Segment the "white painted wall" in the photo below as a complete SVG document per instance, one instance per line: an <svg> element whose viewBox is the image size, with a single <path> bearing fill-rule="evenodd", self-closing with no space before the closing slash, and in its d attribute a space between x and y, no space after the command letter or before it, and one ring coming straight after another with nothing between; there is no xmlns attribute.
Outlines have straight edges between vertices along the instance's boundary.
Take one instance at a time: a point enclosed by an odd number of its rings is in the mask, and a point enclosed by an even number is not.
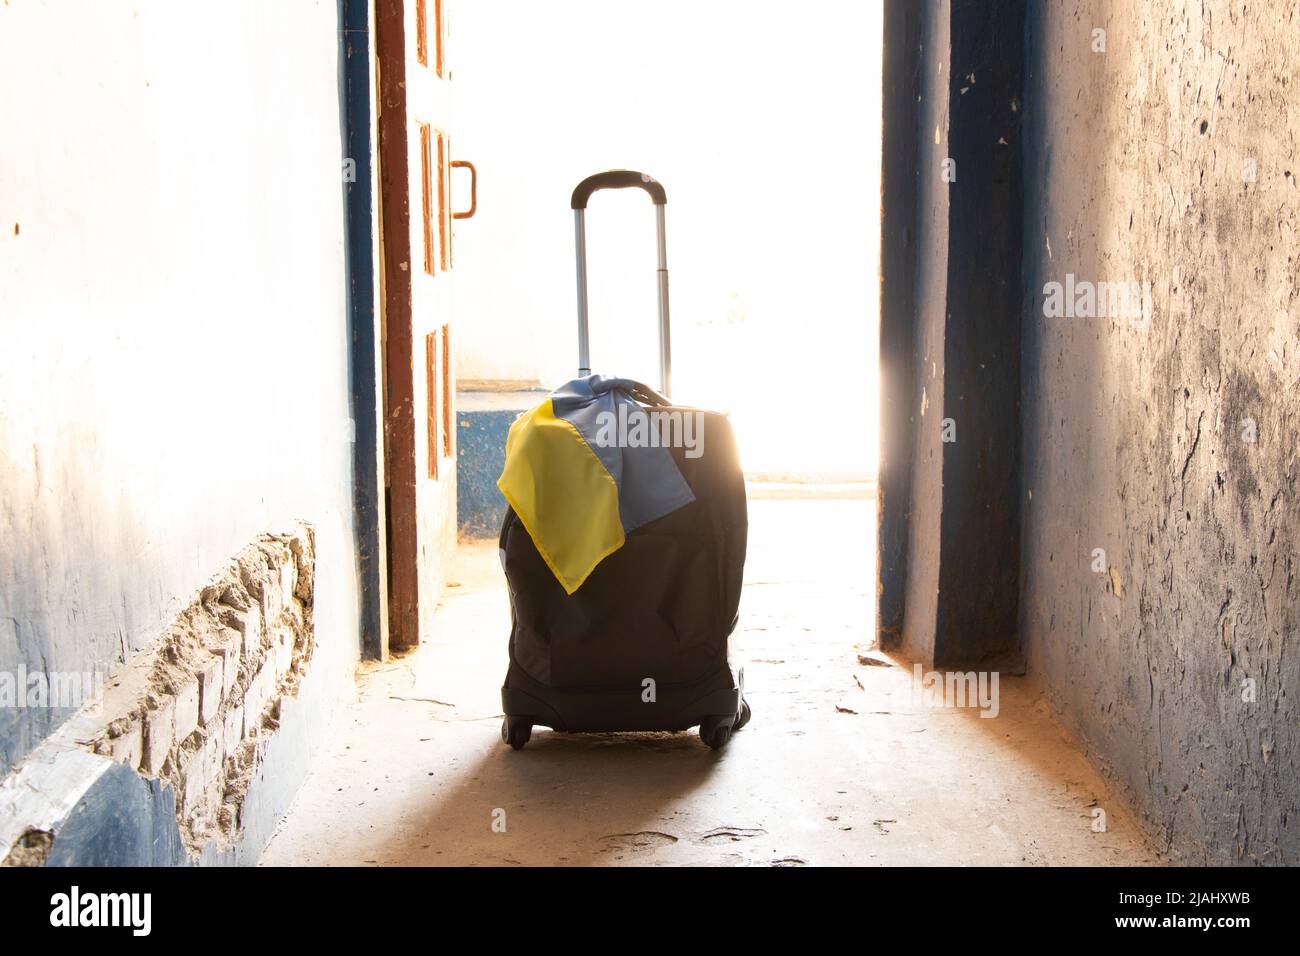
<svg viewBox="0 0 1300 956"><path fill-rule="evenodd" d="M877 409L876 363L881 9L876 3L667 0L656 4L577 0L548 5L522 0L462 0L451 5L449 57L457 94L453 150L479 165L479 214L456 227L456 308L461 378L533 378L553 387L577 372L571 190L582 177L607 168L638 168L662 180L668 192L668 249L672 291L675 398L732 410L747 468L762 470L875 470ZM592 358L597 371L655 379L654 215L644 193L600 193L587 216L591 264ZM832 409L833 416L809 415L808 400Z"/></svg>
<svg viewBox="0 0 1300 956"><path fill-rule="evenodd" d="M154 0L49 3L10 0L0 8L0 484L0 668L110 669L132 651L147 646L200 585L259 532L302 517L318 527L317 626L323 664L344 673L357 654L356 573L353 553L337 3L332 0L185 2ZM0 713L0 771L30 748L61 715Z"/></svg>

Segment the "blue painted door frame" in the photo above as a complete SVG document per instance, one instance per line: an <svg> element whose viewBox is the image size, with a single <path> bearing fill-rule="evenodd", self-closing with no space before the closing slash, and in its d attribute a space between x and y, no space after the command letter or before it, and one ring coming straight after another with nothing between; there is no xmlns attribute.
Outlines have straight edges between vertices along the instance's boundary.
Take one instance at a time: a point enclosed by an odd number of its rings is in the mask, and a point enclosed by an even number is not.
<svg viewBox="0 0 1300 956"><path fill-rule="evenodd" d="M345 167L346 239L351 355L351 403L354 426L354 524L359 573L361 652L366 659L382 659L387 647L383 495L383 467L379 362L380 318L377 312L375 278L378 253L375 225L376 197L374 170L376 131L373 104L375 68L372 37L372 6L369 0L340 0L340 54L343 116L346 135Z"/></svg>

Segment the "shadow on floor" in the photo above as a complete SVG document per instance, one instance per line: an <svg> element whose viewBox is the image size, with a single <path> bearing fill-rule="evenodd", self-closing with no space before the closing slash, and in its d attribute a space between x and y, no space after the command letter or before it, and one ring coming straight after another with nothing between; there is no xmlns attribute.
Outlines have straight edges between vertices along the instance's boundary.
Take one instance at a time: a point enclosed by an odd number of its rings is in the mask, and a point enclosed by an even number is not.
<svg viewBox="0 0 1300 956"><path fill-rule="evenodd" d="M1000 716L985 720L972 710L927 708L915 700L909 667L859 663L871 640L874 501L848 501L767 500L751 502L751 551L733 657L746 665L746 695L754 708L754 720L717 754L691 734L564 735L538 729L524 751L512 752L499 739L499 686L505 671L509 612L494 542L464 546L432 633L416 654L362 671L358 700L349 707L262 862L271 864L358 865L892 865L1147 864L1158 860L1124 811L1108 813L1108 831L1094 832L1092 809L1121 807L1023 679L1002 680Z"/></svg>

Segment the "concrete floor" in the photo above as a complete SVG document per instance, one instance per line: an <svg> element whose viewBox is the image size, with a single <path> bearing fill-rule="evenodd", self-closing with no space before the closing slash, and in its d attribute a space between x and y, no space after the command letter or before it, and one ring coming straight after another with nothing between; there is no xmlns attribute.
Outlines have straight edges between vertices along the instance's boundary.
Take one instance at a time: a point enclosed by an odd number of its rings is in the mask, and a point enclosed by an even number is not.
<svg viewBox="0 0 1300 956"><path fill-rule="evenodd" d="M357 701L350 705L261 862L272 865L838 865L1152 864L1160 861L1128 815L1023 679L1002 678L999 716L985 720L974 710L932 708L913 700L911 667L858 663L871 640L874 500L751 500L750 555L733 660L743 662L754 720L720 753L710 751L692 734L566 736L539 729L523 752L512 752L499 740L499 686L505 671L509 613L494 541L462 546L454 579L436 616L436 630L415 654L361 671ZM1107 811L1107 832L1092 832L1095 806Z"/></svg>

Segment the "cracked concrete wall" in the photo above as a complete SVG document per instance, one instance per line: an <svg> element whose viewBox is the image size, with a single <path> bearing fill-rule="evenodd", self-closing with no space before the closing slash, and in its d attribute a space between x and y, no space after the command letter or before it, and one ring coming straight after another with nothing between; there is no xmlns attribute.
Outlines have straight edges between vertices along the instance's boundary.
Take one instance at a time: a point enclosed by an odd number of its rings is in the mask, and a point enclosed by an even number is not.
<svg viewBox="0 0 1300 956"><path fill-rule="evenodd" d="M202 583L262 532L306 519L318 530L316 623L332 674L346 673L357 654L347 316L337 3L268 4L247 0L212 7L194 44L195 8L158 0L88 5L74 17L48 5L19 1L0 6L0 124L10 147L0 151L0 202L0 548L0 671L114 673L133 655L153 645ZM0 708L0 774L4 774L69 717L74 708Z"/></svg>
<svg viewBox="0 0 1300 956"><path fill-rule="evenodd" d="M1300 188L1300 12L1293 3L1167 2L1148 4L1081 0L1029 6L1024 132L1023 509L1021 632L1030 671L1095 759L1125 791L1158 841L1178 862L1300 864L1300 658L1296 646L1300 524L1296 502L1300 304ZM1073 280L1151 283L1150 322L1114 317L1044 318L1044 285Z"/></svg>

